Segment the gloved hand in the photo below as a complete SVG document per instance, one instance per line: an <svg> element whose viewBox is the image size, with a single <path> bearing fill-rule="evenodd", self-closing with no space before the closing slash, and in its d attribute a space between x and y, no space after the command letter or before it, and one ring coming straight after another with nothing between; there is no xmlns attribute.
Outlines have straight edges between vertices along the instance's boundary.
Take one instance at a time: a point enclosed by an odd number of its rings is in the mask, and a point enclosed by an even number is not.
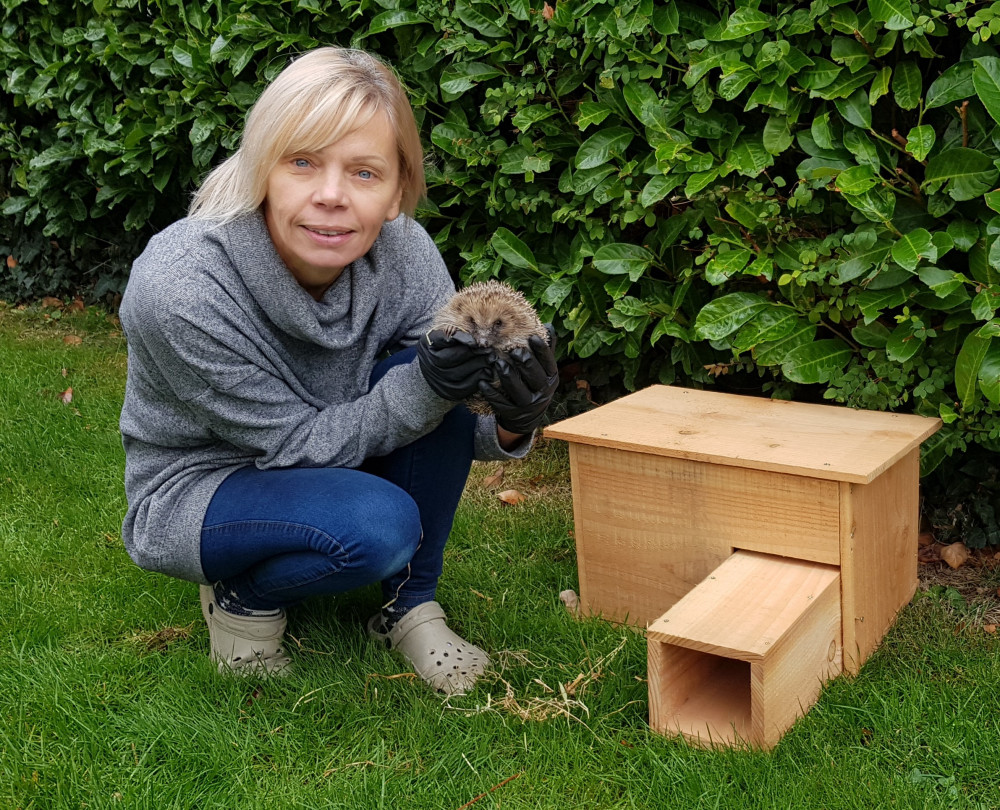
<svg viewBox="0 0 1000 810"><path fill-rule="evenodd" d="M420 369L429 386L442 398L455 401L462 400L477 392L479 383L493 377L490 362L491 350L477 345L470 334L460 331L449 337L442 330L434 330L422 336L417 345L417 357Z"/></svg>
<svg viewBox="0 0 1000 810"><path fill-rule="evenodd" d="M556 335L551 325L545 325L550 337L548 342L537 336L529 337L528 348L516 348L510 352L508 358L500 357L493 363L499 387L494 387L486 382L479 383L479 391L493 409L499 426L508 431L519 434L528 434L538 427L558 385L558 370L555 358Z"/></svg>

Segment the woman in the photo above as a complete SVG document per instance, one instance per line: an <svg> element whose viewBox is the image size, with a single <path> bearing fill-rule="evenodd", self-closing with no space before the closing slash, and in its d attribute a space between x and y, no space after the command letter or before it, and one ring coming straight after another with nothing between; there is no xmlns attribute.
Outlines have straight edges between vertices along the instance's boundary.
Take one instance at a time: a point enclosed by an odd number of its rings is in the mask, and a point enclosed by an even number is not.
<svg viewBox="0 0 1000 810"><path fill-rule="evenodd" d="M194 198L189 215L154 237L134 265L119 313L129 344L129 369L121 426L126 456L125 481L129 507L122 529L126 548L140 566L201 584L201 602L219 671L278 674L291 663L283 647L287 604L381 581L384 606L368 621L368 632L402 655L432 688L450 695L468 690L489 663L485 652L453 633L434 597L445 544L472 460L524 456L558 381L553 348L540 339L504 357L476 347L466 335L425 334L433 315L455 290L439 253L426 232L410 218L425 189L419 136L406 94L390 70L368 53L324 47L295 60L266 89L249 114L238 151L210 174ZM497 416L477 417L456 403L477 391L487 397Z"/></svg>

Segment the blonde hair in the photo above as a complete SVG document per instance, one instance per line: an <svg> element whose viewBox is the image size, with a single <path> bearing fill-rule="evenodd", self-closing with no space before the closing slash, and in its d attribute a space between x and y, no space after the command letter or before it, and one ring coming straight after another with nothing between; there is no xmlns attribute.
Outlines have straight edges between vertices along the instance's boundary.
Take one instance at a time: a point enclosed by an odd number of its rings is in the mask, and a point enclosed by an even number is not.
<svg viewBox="0 0 1000 810"><path fill-rule="evenodd" d="M411 105L398 78L382 61L364 51L326 46L309 52L292 62L267 86L248 114L238 150L210 173L194 195L188 215L202 219L230 220L257 209L265 199L268 175L281 159L295 152L319 150L335 142L382 112L393 129L398 147L401 191L400 209L411 216L426 191L422 148Z"/></svg>

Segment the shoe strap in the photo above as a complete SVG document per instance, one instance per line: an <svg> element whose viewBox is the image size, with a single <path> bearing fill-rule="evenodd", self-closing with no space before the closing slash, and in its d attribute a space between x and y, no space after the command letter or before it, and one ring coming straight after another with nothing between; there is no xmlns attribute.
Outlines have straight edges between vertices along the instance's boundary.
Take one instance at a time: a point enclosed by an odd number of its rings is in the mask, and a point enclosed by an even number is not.
<svg viewBox="0 0 1000 810"><path fill-rule="evenodd" d="M446 620L446 614L436 601L430 601L417 606L405 614L388 632L386 638L390 642L391 648L395 648L413 629L428 622L440 620Z"/></svg>

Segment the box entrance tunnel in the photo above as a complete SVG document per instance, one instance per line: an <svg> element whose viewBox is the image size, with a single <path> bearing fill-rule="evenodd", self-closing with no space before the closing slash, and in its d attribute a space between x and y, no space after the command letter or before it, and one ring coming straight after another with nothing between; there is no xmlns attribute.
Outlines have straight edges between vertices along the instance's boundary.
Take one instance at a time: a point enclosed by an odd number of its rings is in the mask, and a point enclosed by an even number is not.
<svg viewBox="0 0 1000 810"><path fill-rule="evenodd" d="M842 671L840 580L835 567L739 550L647 629L649 673L650 722L654 730L666 733L680 733L696 744L747 742L764 748L775 744L796 718L815 702L824 683Z"/></svg>

